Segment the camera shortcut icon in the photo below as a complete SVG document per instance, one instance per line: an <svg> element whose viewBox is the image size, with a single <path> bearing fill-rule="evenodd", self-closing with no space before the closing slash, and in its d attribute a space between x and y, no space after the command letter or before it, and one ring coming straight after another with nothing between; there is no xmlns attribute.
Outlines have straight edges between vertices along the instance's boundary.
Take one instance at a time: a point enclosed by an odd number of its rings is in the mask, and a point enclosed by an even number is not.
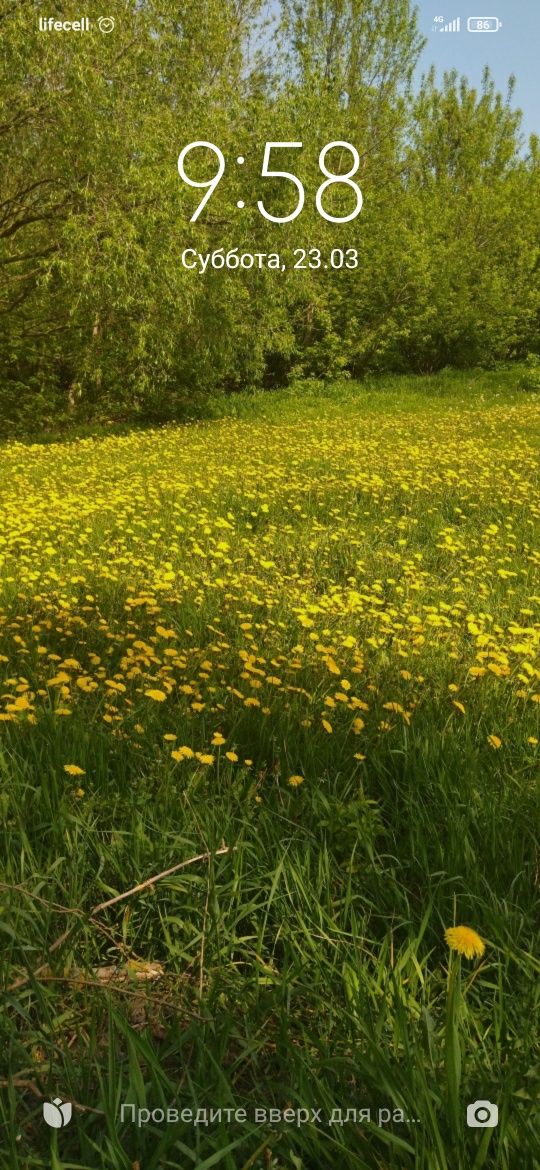
<svg viewBox="0 0 540 1170"><path fill-rule="evenodd" d="M490 1101L484 1100L478 1100L467 1105L466 1121L469 1128L493 1128L498 1125L499 1115L498 1106Z"/></svg>
<svg viewBox="0 0 540 1170"><path fill-rule="evenodd" d="M97 23L100 32L104 34L109 34L114 30L115 26L115 18L103 16L98 18Z"/></svg>
<svg viewBox="0 0 540 1170"><path fill-rule="evenodd" d="M72 1115L72 1106L71 1102L62 1102L61 1098L57 1097L51 1102L43 1102L43 1117L48 1126L58 1129L67 1126L71 1119Z"/></svg>

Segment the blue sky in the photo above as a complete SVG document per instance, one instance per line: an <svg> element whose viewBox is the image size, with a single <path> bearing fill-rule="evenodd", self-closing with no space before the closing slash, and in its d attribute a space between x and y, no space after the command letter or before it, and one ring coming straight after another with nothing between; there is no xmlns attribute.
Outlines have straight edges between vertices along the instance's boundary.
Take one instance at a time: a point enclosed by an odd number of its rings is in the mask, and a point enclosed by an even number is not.
<svg viewBox="0 0 540 1170"><path fill-rule="evenodd" d="M427 39L427 45L422 56L421 67L424 71L433 62L440 74L444 69L456 68L474 84L479 84L484 66L489 65L497 86L505 94L508 76L513 73L517 82L513 103L523 110L523 129L527 135L532 132L540 133L540 0L467 0L417 0L420 30ZM470 33L466 31L468 16L497 16L503 25L496 33ZM435 16L444 16L444 24L461 17L461 31L457 33L432 32Z"/></svg>

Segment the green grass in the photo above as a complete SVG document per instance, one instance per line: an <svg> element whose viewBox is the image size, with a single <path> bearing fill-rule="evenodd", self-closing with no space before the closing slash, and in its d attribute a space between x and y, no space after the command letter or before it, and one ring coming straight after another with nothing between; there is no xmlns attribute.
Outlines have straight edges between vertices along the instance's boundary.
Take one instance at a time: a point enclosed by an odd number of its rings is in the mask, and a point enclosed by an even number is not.
<svg viewBox="0 0 540 1170"><path fill-rule="evenodd" d="M0 1163L12 1170L170 1170L216 1166L234 1170L533 1170L540 1166L538 1042L538 745L538 593L537 398L516 392L516 370L368 384L304 385L272 395L244 395L211 407L216 417L177 428L5 448L0 480L0 679L6 720L0 723L2 1045ZM122 1101L144 1110L223 1110L210 1125L119 1122ZM443 930L454 922L469 923L487 942L478 963L450 958ZM57 1095L81 1105L65 1131L49 1130L41 1118L42 1098ZM497 1129L468 1129L466 1103L488 1098L500 1107ZM314 1124L255 1124L257 1109L321 1111ZM182 861L188 865L101 911L94 908ZM369 1110L370 1123L327 1124L335 1110ZM214 764L171 758L175 743L214 755ZM136 980L148 963L161 965L160 979ZM147 646L131 675L133 639ZM53 679L72 658L67 685ZM265 678L244 669L249 652ZM366 726L353 736L350 721L360 714ZM80 674L97 685L87 692L74 681ZM243 693L261 698L261 708L244 705ZM85 773L71 779L64 768L73 762ZM164 702L147 697L154 688L166 689ZM190 707L198 687L204 709ZM155 601L131 604L145 590ZM26 711L13 700L32 695ZM227 743L211 747L217 729ZM369 708L349 706L354 694Z"/></svg>

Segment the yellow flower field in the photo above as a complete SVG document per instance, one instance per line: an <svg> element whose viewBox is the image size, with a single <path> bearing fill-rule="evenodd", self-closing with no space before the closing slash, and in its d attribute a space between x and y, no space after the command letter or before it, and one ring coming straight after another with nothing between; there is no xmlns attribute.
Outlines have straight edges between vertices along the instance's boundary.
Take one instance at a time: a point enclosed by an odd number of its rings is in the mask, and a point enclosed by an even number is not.
<svg viewBox="0 0 540 1170"><path fill-rule="evenodd" d="M180 769L192 760L211 767L225 748L233 766L251 755L266 764L276 734L292 764L302 772L302 745L316 737L339 737L339 765L360 766L381 739L404 739L428 706L437 731L452 736L472 716L482 748L535 750L530 720L540 701L538 552L535 548L540 507L535 481L537 466L531 435L536 416L532 403L440 407L432 402L405 414L396 398L394 410L330 409L320 417L292 408L284 420L222 421L100 439L85 439L44 446L13 443L2 451L0 514L2 723L23 727L49 718L104 724L110 735L137 745L159 734L159 746Z"/></svg>

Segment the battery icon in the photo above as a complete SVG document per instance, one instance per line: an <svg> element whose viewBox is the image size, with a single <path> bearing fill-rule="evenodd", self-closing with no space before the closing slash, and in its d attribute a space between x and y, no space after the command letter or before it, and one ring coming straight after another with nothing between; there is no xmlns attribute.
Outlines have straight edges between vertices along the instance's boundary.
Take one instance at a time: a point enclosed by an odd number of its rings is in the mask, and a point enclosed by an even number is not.
<svg viewBox="0 0 540 1170"><path fill-rule="evenodd" d="M478 33L483 32L498 32L502 25L502 21L496 17L469 17L467 21L467 28L468 32Z"/></svg>

